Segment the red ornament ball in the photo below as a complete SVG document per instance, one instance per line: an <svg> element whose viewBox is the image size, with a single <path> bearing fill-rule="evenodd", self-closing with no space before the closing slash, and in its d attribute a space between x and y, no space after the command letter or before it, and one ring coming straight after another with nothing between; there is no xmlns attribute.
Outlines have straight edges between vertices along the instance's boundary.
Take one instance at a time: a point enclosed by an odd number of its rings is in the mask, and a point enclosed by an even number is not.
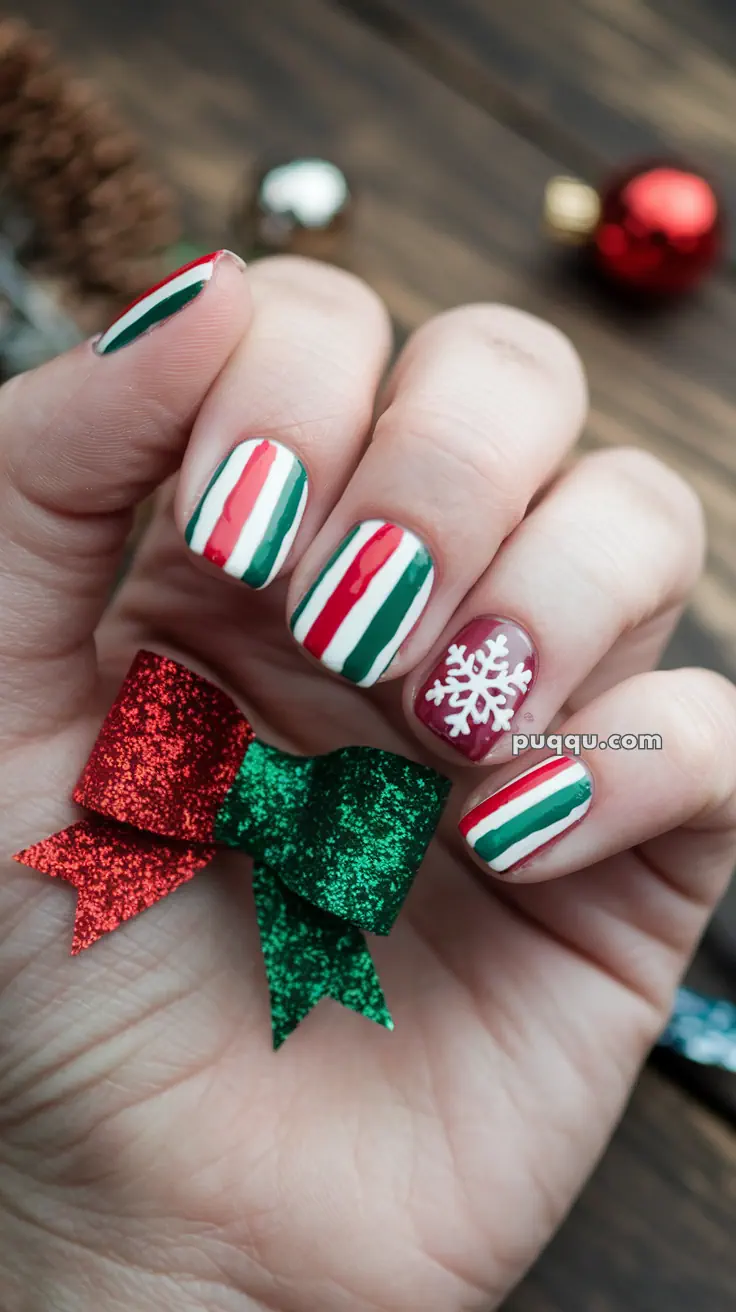
<svg viewBox="0 0 736 1312"><path fill-rule="evenodd" d="M634 167L617 176L602 190L600 216L592 239L597 264L607 277L633 290L658 295L676 294L694 287L712 266L721 252L724 226L720 203L710 183L699 173L671 163L660 162Z"/></svg>

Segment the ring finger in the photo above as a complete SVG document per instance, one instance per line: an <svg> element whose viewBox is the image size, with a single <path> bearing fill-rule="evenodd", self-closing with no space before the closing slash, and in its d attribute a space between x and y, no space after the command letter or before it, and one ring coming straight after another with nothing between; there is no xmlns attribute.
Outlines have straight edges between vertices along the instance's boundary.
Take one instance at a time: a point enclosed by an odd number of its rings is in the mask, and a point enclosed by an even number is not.
<svg viewBox="0 0 736 1312"><path fill-rule="evenodd" d="M617 681L652 666L701 567L704 543L701 506L692 490L676 473L647 454L633 449L620 449L588 455L558 481L513 534L455 616L432 656L405 682L405 706L409 720L428 743L473 762L506 759L512 752L509 729L529 735L542 732L573 697L581 705Z"/></svg>

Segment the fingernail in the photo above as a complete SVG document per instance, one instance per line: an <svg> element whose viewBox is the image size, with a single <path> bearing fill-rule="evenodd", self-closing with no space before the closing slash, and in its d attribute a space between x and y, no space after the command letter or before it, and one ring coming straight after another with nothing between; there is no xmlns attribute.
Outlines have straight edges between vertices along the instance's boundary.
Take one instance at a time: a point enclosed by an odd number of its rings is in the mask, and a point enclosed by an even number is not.
<svg viewBox="0 0 736 1312"><path fill-rule="evenodd" d="M307 502L308 480L304 466L294 453L280 443L269 439L252 438L241 442L220 463L188 523L185 533L186 542L192 551L222 568L224 572L255 589L265 588L280 571L295 539Z"/></svg>
<svg viewBox="0 0 736 1312"><path fill-rule="evenodd" d="M413 532L376 518L359 524L347 535L293 613L290 623L295 639L328 668L364 688L372 685L380 678L419 619L428 602L434 579L434 566L428 550Z"/></svg>
<svg viewBox="0 0 736 1312"><path fill-rule="evenodd" d="M563 755L549 758L536 764L473 808L460 821L460 832L476 855L495 872L508 873L538 854L583 819L590 806L593 790L591 774L579 759Z"/></svg>
<svg viewBox="0 0 736 1312"><path fill-rule="evenodd" d="M211 279L218 261L222 258L231 258L244 268L244 263L237 255L226 250L220 250L195 260L176 271L141 296L125 309L95 343L94 350L99 355L111 354L134 341L174 316L199 296Z"/></svg>
<svg viewBox="0 0 736 1312"><path fill-rule="evenodd" d="M417 694L414 704L415 715L425 726L471 761L482 761L502 734L509 731L513 719L533 686L537 670L537 653L529 634L514 621L499 617L486 616L474 619L457 634Z"/></svg>

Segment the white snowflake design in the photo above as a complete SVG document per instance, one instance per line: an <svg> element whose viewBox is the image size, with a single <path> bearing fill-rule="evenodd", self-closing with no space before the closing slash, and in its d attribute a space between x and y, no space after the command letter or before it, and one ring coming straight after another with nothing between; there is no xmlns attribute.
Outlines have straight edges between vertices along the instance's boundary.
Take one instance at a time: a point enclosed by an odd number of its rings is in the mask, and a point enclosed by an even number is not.
<svg viewBox="0 0 736 1312"><path fill-rule="evenodd" d="M449 647L446 662L447 669L444 683L437 679L425 699L440 707L447 698L447 707L451 712L444 717L451 739L471 732L471 725L486 725L493 715L491 727L494 732L509 730L515 707L508 705L508 698L516 691L525 693L532 678L532 671L524 668L524 662L519 662L512 672L509 668L507 639L503 634L496 638L487 639L476 651L468 653L466 646L453 644Z"/></svg>

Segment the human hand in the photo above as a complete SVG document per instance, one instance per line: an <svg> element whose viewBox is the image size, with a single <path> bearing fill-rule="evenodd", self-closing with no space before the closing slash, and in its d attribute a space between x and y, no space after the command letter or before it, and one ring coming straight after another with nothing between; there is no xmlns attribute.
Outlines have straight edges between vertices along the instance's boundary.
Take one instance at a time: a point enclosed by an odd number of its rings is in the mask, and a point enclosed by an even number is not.
<svg viewBox="0 0 736 1312"><path fill-rule="evenodd" d="M736 696L728 682L706 671L651 672L701 566L703 545L699 504L677 475L637 450L601 451L558 473L585 417L585 385L575 352L554 329L522 313L490 304L465 307L432 319L413 337L381 389L391 339L386 310L370 289L343 272L295 259L264 260L246 273L227 256L200 268L200 295L149 335L136 335L150 314L167 315L188 295L179 280L111 330L93 351L89 343L0 390L0 759L4 864L0 884L0 1301L4 1309L334 1312L454 1312L495 1307L549 1238L602 1149L669 1008L674 987L731 870L736 822ZM171 654L225 685L266 740L300 753L365 742L434 763L457 781L445 818L390 939L370 943L397 1029L391 1034L327 1001L273 1054L268 1000L244 857L227 857L77 958L68 958L74 891L10 860L11 853L72 822L71 791L131 658L141 645ZM662 750L589 750L509 795L510 811L480 804L550 751L512 760L502 698L518 733L661 734ZM511 668L494 710L449 703L461 656L432 674L457 633L478 617L465 647L506 638ZM156 514L126 581L106 607L135 505L161 484ZM374 519L401 529L361 530L293 621L307 659L286 624L347 532ZM281 577L255 592L226 571L261 584L278 568ZM353 590L372 568L376 578L361 602ZM219 461L236 451L197 510ZM315 653L356 682L326 672ZM265 437L281 447L240 447Z"/></svg>

